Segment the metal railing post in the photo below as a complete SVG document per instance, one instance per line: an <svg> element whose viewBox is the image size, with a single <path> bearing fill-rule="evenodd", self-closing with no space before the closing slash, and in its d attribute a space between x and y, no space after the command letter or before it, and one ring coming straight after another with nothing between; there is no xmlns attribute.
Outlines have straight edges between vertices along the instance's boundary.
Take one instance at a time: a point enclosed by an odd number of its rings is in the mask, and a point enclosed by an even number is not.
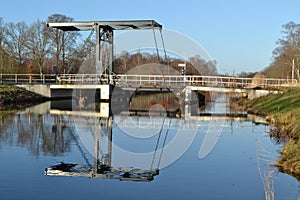
<svg viewBox="0 0 300 200"><path fill-rule="evenodd" d="M139 77L140 81L140 86L142 81L141 79L141 76L139 76L140 78Z"/></svg>

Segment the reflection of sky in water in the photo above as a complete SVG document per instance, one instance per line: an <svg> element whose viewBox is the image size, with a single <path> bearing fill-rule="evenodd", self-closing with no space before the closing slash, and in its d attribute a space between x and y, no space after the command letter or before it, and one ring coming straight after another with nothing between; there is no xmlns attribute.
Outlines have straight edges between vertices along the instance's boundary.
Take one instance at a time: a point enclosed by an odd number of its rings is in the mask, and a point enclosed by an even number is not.
<svg viewBox="0 0 300 200"><path fill-rule="evenodd" d="M77 135L74 120L71 116L58 116L59 121L64 120L66 126L60 139L70 144L70 149L59 155L53 155L45 152L40 148L44 136L52 136L52 126L57 118L53 115L45 114L41 115L45 124L43 131L29 132L41 122L37 115L31 114L30 121L24 120L29 115L21 116L6 117L6 122L1 124L0 139L0 156L1 160L0 171L0 191L1 199L90 199L99 197L109 199L140 199L141 195L145 199L258 199L264 199L264 192L263 185L258 172L256 156L256 140L260 140L264 147L275 154L281 148L272 142L265 132L269 129L262 125L254 125L249 122L224 122L222 132L218 141L211 152L203 159L198 158L199 149L204 139L207 127L207 122L197 123L198 128L192 144L184 154L172 164L162 169L159 175L150 183L121 182L116 180L61 177L52 177L44 176L43 172L44 168L60 163L61 161L86 165L85 158L93 164L93 158ZM152 137L140 139L132 137L129 133L124 133L122 127L113 125L113 142L123 148L127 147L131 151L141 152L154 151L157 139L157 129L153 130L153 135L145 133ZM275 173L274 181L275 199L297 199L299 182L287 174ZM176 129L181 124L178 119L172 119L167 144L175 135ZM37 133L37 140L31 140L25 144L15 139L25 134L29 136ZM115 149L112 153L114 167L121 167L122 162L116 160L123 160ZM107 131L103 131L105 137L99 144L104 148L103 152L106 153L107 143ZM135 160L125 160L129 166L134 166ZM145 166L150 167L152 157L145 161ZM20 132L20 127L28 127L27 132ZM39 151L29 151L37 146ZM137 132L143 132L143 129L133 129ZM24 119L20 120L21 124L17 124L17 118ZM168 120L164 128L164 132L168 127ZM87 128L80 133L89 132ZM56 147L53 143L52 149ZM118 121L117 116L114 121ZM196 130L193 126L191 130ZM186 130L185 134L190 134Z"/></svg>

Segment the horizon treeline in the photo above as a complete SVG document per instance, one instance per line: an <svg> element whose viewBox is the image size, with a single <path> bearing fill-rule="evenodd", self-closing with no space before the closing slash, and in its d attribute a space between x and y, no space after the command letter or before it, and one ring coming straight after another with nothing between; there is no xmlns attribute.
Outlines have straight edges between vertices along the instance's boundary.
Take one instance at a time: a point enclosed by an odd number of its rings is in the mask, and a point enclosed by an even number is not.
<svg viewBox="0 0 300 200"><path fill-rule="evenodd" d="M58 14L55 14L48 17L46 21L38 20L29 25L24 22L19 22L15 23L9 22L4 22L0 16L0 73L17 73L30 74L34 73L39 74L52 73L53 66L64 66L63 63L68 63L70 72L72 72L72 67L80 63L84 59L82 55L87 51L82 44L77 42L80 35L78 32L64 32L56 29L48 28L46 23L47 21L58 22L68 22L73 21L73 18Z"/></svg>
<svg viewBox="0 0 300 200"><path fill-rule="evenodd" d="M264 76L269 78L296 79L300 82L300 24L296 24L296 23L292 21L282 25L282 37L277 40L276 43L277 47L273 50L271 59L271 63L265 68L258 72L242 72L237 75L238 77L252 78L258 73L263 74ZM292 78L292 73L294 75Z"/></svg>
<svg viewBox="0 0 300 200"><path fill-rule="evenodd" d="M294 74L294 78L300 80L300 71L299 73L300 67L300 24L296 24L296 23L292 21L282 25L282 37L276 41L277 47L273 51L272 61L269 66L262 70L262 73L266 76L276 78L292 78L292 74Z"/></svg>
<svg viewBox="0 0 300 200"><path fill-rule="evenodd" d="M53 67L57 65L58 73L67 73L76 74L81 66L89 62L95 49L95 37L91 34L85 39L80 32L73 31L67 32L57 29L47 27L47 22L73 22L74 18L59 14L53 14L44 21L38 20L29 25L24 22L19 22L15 23L9 22L5 22L0 16L0 73L44 74L49 74L53 73ZM113 62L113 71L117 74L123 74L138 66L154 63L164 64L161 68L161 73L167 73L166 65L168 65L176 71L181 74L183 73L182 68L177 65L183 62L187 63L185 74L204 75L217 75L216 61L206 61L198 55L191 57L186 60L172 57L160 58L158 55L140 51L138 52L126 52L122 51L119 55L114 55Z"/></svg>

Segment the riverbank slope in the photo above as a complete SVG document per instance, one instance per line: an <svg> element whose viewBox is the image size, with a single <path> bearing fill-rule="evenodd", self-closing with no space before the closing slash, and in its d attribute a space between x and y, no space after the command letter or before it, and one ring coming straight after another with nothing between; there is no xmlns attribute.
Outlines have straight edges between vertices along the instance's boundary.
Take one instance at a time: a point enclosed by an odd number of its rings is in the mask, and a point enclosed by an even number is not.
<svg viewBox="0 0 300 200"><path fill-rule="evenodd" d="M41 103L48 100L48 98L42 96L25 90L14 86L8 85L0 85L0 110L2 111L13 110L17 110Z"/></svg>
<svg viewBox="0 0 300 200"><path fill-rule="evenodd" d="M272 137L288 137L289 139L281 151L281 156L276 164L281 171L292 175L300 181L300 88L295 88L291 89L287 89L279 94L273 94L255 99L247 103L247 112L265 116L268 121L273 125L275 125L278 129L269 134Z"/></svg>

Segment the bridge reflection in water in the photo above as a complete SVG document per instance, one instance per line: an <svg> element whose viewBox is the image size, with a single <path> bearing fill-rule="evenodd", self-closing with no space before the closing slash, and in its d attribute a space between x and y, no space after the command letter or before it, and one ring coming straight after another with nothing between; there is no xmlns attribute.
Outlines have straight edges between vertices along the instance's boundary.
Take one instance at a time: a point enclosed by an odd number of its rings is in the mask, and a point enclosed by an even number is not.
<svg viewBox="0 0 300 200"><path fill-rule="evenodd" d="M152 181L159 173L159 163L161 162L156 160L159 153L157 144L154 152L152 154L152 160L149 160L148 167L140 168L136 167L135 162L140 162L129 159L126 160L126 168L117 164L113 164L113 128L117 128L114 122L114 118L111 114L110 107L110 103L104 102L96 103L94 108L74 106L74 102L70 101L60 101L58 102L51 102L50 109L50 113L54 115L58 115L71 116L74 122L74 125L83 145L93 156L93 163L86 158L85 157L86 164L68 163L61 163L45 169L45 174L49 176L80 176L92 178L101 178L116 179L124 181L141 181L145 182ZM162 159L162 150L158 158ZM159 137L157 143L160 142L161 137ZM164 127L160 127L161 130Z"/></svg>
<svg viewBox="0 0 300 200"><path fill-rule="evenodd" d="M94 154L93 156L94 160L92 165L88 160L86 164L62 163L45 169L45 174L51 176L80 176L92 178L105 178L122 180L129 181L152 181L155 176L159 174L159 168L151 169L138 169L131 167L112 167L112 142L113 138L112 123L112 117L104 118L99 118L92 122L87 120L87 118L83 119L81 115L80 119L89 124L83 127L81 123L77 120L77 128L80 132L80 134L91 134L94 145ZM106 147L107 145L106 153L100 146L100 142L107 141ZM83 128L91 128L87 131L80 131Z"/></svg>
<svg viewBox="0 0 300 200"><path fill-rule="evenodd" d="M80 176L92 178L105 178L132 181L151 181L158 175L161 161L164 158L163 153L168 135L168 131L177 130L189 132L191 130L195 130L202 126L204 121L250 121L258 123L265 123L265 121L259 118L245 114L207 113L201 113L195 116L185 113L181 116L172 115L174 121L166 112L157 112L160 110L150 109L153 105L140 112L141 103L136 100L137 108L131 104L127 110L122 110L111 117L110 103L105 102L101 102L96 106L97 112L93 111L89 108L83 108L77 109L71 106L66 106L70 101L64 104L56 102L49 103L48 107L50 114L55 115L71 116L74 121L75 126L82 143L93 156L93 162L85 158L86 164L68 163L61 163L45 169L45 174L49 176ZM130 134L130 136L143 137L143 133L139 133L139 135L134 135L137 129L144 132L151 129L155 134L150 136L158 135L157 140L152 139L152 147L151 156L140 157L142 160L133 160L139 157L127 157L125 162L121 161L117 161L113 162L113 153L120 153L119 149L113 147L113 130L120 129ZM121 155L114 155L118 158L122 157L122 152ZM174 105L168 107L174 110ZM139 112L133 109L138 108ZM150 137L146 133L146 137ZM158 143L161 146L158 148Z"/></svg>
<svg viewBox="0 0 300 200"><path fill-rule="evenodd" d="M55 165L45 169L45 174L51 176L81 176L93 178L105 178L132 181L142 181L146 182L151 181L159 174L159 164L161 160L164 146L159 147L158 144L165 138L161 136L163 134L162 129L165 127L160 125L160 133L157 141L153 142L153 146L155 146L155 151L151 147L152 152L150 153L152 158L151 160L149 154L146 159L142 157L142 161L138 161L125 158L122 159L127 159L123 165L127 166L135 166L133 167L122 167L122 165L113 164L113 158L112 154L113 150L113 125L116 129L116 123L113 123L114 118L118 118L117 121L123 121L123 119L116 116L111 116L110 103L104 102L96 103L94 108L74 106L72 101L58 101L56 102L50 102L49 111L52 115L58 115L71 116L74 121L74 125L83 145L93 156L93 162L91 162L85 157L86 164L62 163ZM142 168L137 168L136 162L139 163L143 163ZM146 166L144 162L148 162ZM124 113L122 115L124 118Z"/></svg>

